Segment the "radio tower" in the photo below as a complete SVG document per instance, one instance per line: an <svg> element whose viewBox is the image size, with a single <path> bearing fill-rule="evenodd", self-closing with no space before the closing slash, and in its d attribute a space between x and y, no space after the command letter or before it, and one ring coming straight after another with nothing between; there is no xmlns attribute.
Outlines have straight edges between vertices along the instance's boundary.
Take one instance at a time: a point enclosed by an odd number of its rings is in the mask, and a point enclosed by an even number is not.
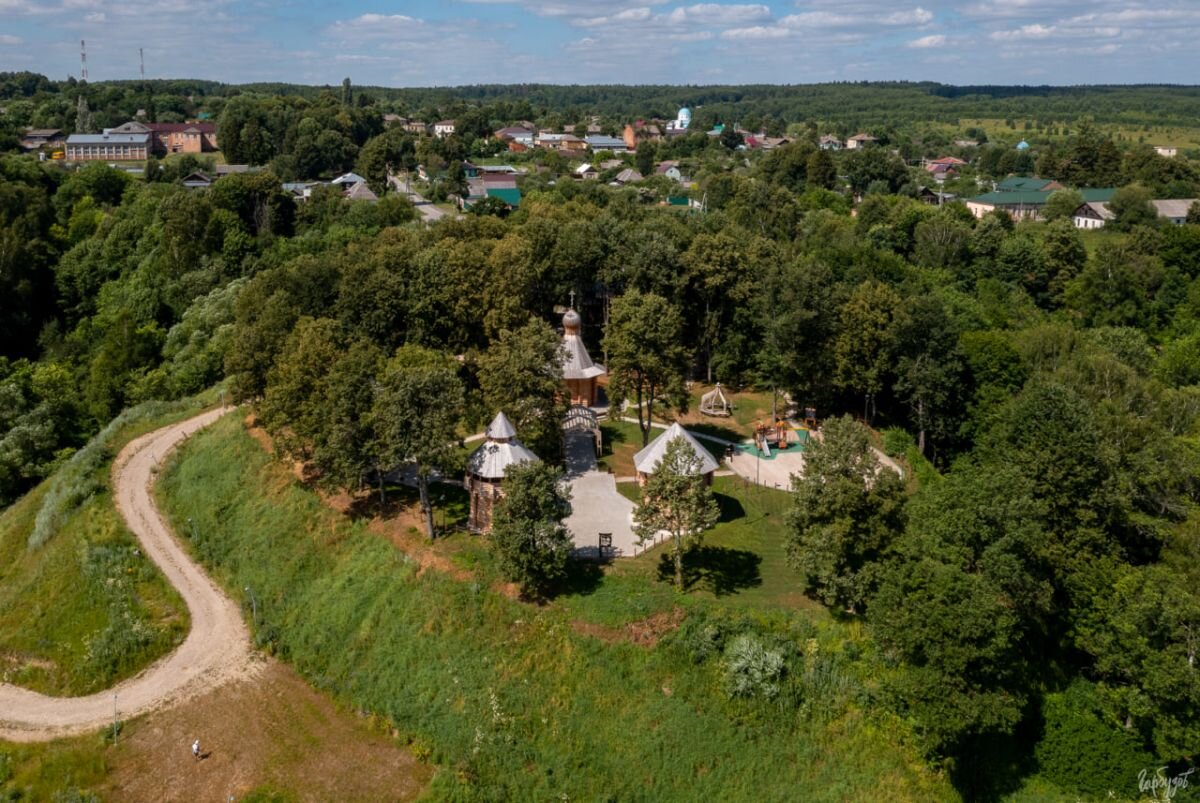
<svg viewBox="0 0 1200 803"><path fill-rule="evenodd" d="M141 78L144 82L145 77L144 56L143 49L139 47L140 71Z"/></svg>
<svg viewBox="0 0 1200 803"><path fill-rule="evenodd" d="M81 80L85 81L88 80L88 73L86 51L86 41L81 39Z"/></svg>

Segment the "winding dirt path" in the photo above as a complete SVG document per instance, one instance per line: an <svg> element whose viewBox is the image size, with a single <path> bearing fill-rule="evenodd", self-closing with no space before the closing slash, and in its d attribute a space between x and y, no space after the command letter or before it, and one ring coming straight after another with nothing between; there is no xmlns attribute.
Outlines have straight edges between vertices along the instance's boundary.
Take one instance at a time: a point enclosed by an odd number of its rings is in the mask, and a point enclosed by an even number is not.
<svg viewBox="0 0 1200 803"><path fill-rule="evenodd" d="M0 738L21 742L41 741L97 730L112 722L115 708L119 717L125 720L148 711L187 700L226 683L255 674L261 663L255 659L248 633L237 607L187 554L156 507L152 491L157 469L168 454L189 436L213 423L234 408L224 408L210 411L143 436L129 443L114 460L112 481L117 509L148 555L182 596L191 616L191 629L181 646L136 676L107 690L83 697L69 698L50 697L8 684L0 684Z"/></svg>

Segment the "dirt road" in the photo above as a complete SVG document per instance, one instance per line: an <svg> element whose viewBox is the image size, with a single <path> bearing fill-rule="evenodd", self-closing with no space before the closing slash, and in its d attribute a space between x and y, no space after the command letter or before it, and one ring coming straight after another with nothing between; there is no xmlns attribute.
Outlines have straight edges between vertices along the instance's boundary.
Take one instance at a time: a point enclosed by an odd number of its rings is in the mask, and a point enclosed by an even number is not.
<svg viewBox="0 0 1200 803"><path fill-rule="evenodd" d="M76 698L49 697L7 684L0 684L0 738L16 741L44 741L63 736L97 730L113 721L115 704L117 716L124 719L194 697L233 680L253 675L261 664L252 654L249 636L238 608L191 559L175 538L153 501L152 486L158 468L167 455L190 435L211 424L233 408L210 411L140 437L127 445L114 462L112 478L116 507L150 559L154 561L187 603L192 628L182 645L137 676L103 692Z"/></svg>

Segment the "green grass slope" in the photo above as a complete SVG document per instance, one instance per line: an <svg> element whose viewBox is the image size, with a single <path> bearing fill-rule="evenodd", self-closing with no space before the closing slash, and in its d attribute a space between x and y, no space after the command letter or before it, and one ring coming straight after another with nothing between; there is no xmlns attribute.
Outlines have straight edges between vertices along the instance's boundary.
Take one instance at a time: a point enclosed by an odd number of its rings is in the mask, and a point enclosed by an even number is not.
<svg viewBox="0 0 1200 803"><path fill-rule="evenodd" d="M189 625L186 607L155 566L138 551L136 540L119 518L108 490L93 496L69 516L61 530L41 548L29 550L27 542L46 489L45 483L0 514L0 679L44 693L69 697L95 692L135 673L171 649L185 636Z"/></svg>
<svg viewBox="0 0 1200 803"><path fill-rule="evenodd" d="M434 570L423 571L389 542L330 509L278 465L230 417L190 440L159 478L160 501L177 526L191 517L195 523L194 550L236 599L254 597L257 641L292 662L310 681L358 708L386 716L443 767L430 793L438 799L707 800L944 800L957 798L945 779L927 768L910 742L907 727L874 703L874 660L857 629L802 610L727 604L705 593L680 597L637 571L622 577L595 577L568 598L540 608L513 601L491 589L496 578L483 551L472 555L475 580L460 581ZM683 625L654 644L618 637L624 630L580 623L578 614L590 595L599 603L608 582L630 593L625 615L677 600ZM748 632L788 661L776 695L730 698L721 634ZM607 621L622 622L621 607L615 596L605 603Z"/></svg>

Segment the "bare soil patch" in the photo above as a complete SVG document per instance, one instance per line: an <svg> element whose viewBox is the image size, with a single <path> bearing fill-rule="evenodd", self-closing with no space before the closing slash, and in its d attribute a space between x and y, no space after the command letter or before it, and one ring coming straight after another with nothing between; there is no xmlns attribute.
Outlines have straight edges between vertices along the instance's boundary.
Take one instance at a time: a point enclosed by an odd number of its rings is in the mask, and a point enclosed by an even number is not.
<svg viewBox="0 0 1200 803"><path fill-rule="evenodd" d="M676 607L671 610L654 614L644 619L629 623L620 628L615 628L593 623L576 620L572 622L572 629L581 634L597 638L607 643L629 643L645 648L653 648L662 637L678 628L686 615L682 608Z"/></svg>
<svg viewBox="0 0 1200 803"><path fill-rule="evenodd" d="M225 801L239 799L254 789L268 788L303 801L404 801L416 799L433 775L433 769L417 760L388 733L371 726L371 720L340 710L329 698L310 687L287 666L271 659L255 680L233 683L131 724L107 756L111 769L106 786L99 790L106 799L133 801ZM199 738L203 758L197 761L191 754L191 744Z"/></svg>

